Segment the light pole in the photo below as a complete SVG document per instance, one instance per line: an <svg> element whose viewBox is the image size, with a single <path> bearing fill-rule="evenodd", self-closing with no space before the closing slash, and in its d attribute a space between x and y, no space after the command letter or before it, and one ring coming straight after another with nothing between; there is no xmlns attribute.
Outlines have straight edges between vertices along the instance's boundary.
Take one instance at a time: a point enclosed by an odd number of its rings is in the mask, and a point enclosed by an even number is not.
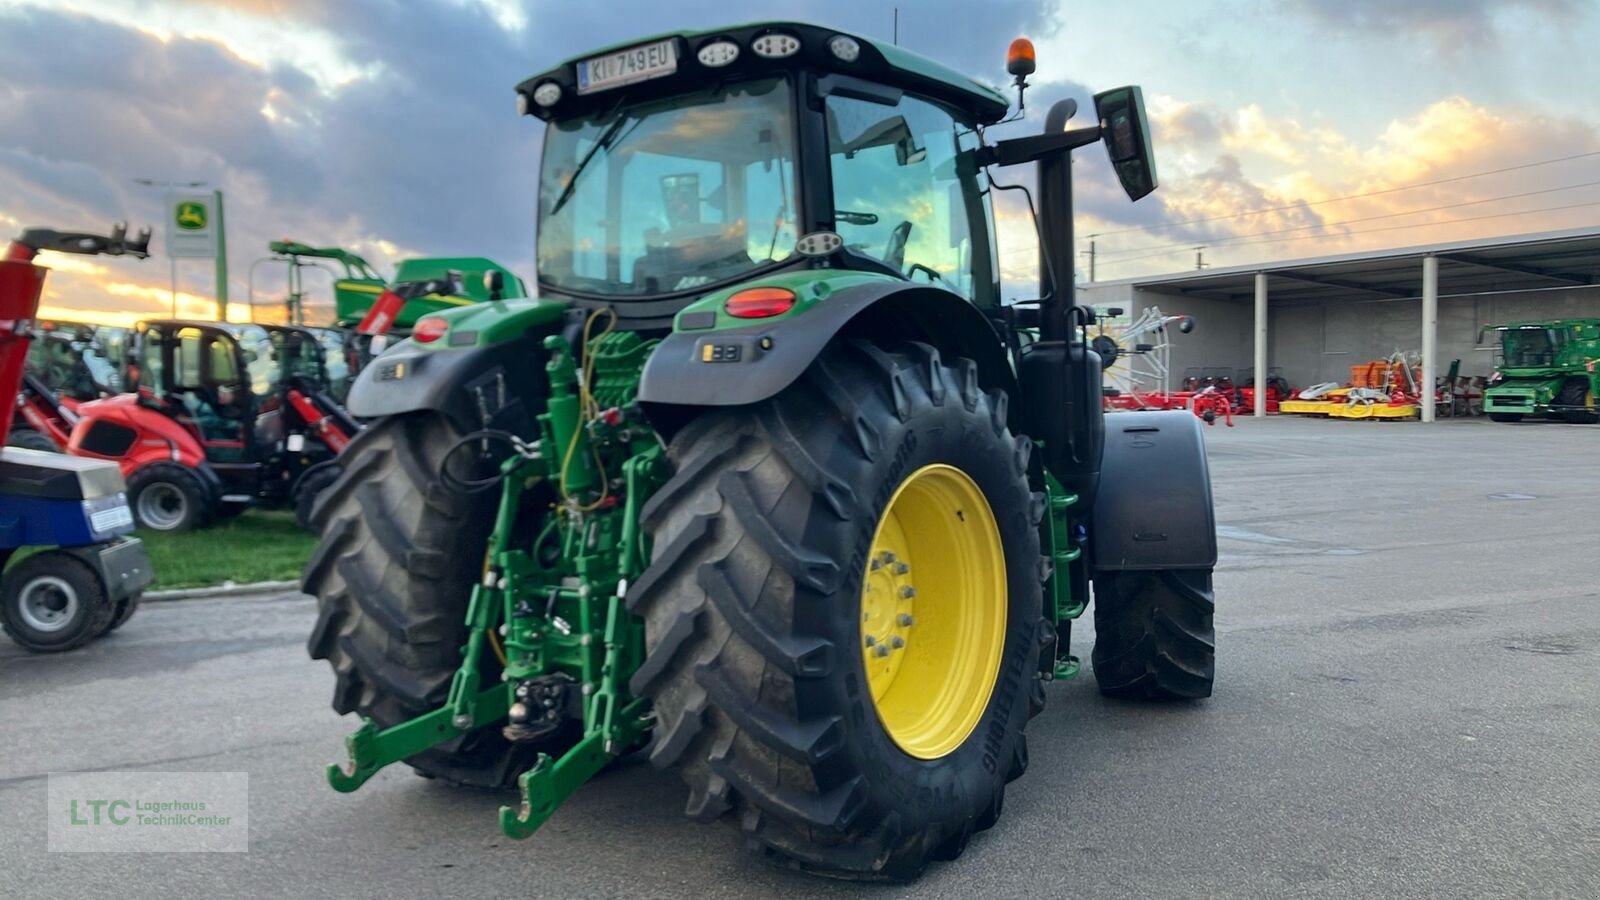
<svg viewBox="0 0 1600 900"><path fill-rule="evenodd" d="M206 185L205 181L195 181L183 182L168 180L158 180L146 178L134 178L134 182L141 185L151 187L176 188L198 188ZM177 286L177 270L176 257L171 252L169 247L170 281L172 315L174 319L178 318ZM165 229L164 234L170 236L170 225L163 220Z"/></svg>
<svg viewBox="0 0 1600 900"><path fill-rule="evenodd" d="M255 322L254 278L256 267L263 262L284 262L283 258L275 256L264 256L254 260L248 270L247 283L247 303L249 307L250 322Z"/></svg>

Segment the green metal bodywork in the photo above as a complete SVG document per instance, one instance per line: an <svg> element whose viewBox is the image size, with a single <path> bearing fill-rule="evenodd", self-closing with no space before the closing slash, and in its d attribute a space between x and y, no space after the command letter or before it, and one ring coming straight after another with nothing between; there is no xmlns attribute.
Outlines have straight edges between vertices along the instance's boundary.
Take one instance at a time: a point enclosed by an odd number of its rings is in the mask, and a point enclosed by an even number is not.
<svg viewBox="0 0 1600 900"><path fill-rule="evenodd" d="M522 337L531 331L559 320L569 306L567 301L556 299L516 299L466 306L455 306L439 310L433 317L446 321L448 329L440 339L427 343L412 343L415 347L428 351L456 351L465 348L483 348Z"/></svg>
<svg viewBox="0 0 1600 900"><path fill-rule="evenodd" d="M503 299L527 298L525 285L511 270L485 257L429 257L404 260L400 263L392 280L387 283L350 280L342 280L335 283L337 324L350 328L359 323L386 286L448 280L453 272L461 273L461 292L449 295L431 293L409 299L396 317L394 328L411 329L418 319L436 312L488 301L490 297L484 285L484 274L497 270L504 275Z"/></svg>
<svg viewBox="0 0 1600 900"><path fill-rule="evenodd" d="M1564 319L1558 320L1518 322L1489 326L1498 338L1496 371L1485 391L1484 408L1487 413L1542 416L1594 409L1595 398L1600 395L1600 373L1595 372L1600 360L1600 319ZM1588 401L1584 407L1567 407L1558 401L1567 383L1579 378L1588 383Z"/></svg>

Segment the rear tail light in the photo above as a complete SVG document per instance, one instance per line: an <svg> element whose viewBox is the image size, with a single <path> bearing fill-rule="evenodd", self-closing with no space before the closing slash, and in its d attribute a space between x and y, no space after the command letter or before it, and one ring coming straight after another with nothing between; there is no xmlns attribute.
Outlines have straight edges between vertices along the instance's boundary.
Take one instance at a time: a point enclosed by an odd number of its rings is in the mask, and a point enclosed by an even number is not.
<svg viewBox="0 0 1600 900"><path fill-rule="evenodd" d="M725 310L729 315L739 318L765 318L781 315L791 310L797 300L794 292L785 288L769 287L756 287L738 291L725 302Z"/></svg>
<svg viewBox="0 0 1600 900"><path fill-rule="evenodd" d="M443 336L449 330L449 324L444 318L428 317L420 320L416 323L411 336L413 340L419 343L431 343Z"/></svg>

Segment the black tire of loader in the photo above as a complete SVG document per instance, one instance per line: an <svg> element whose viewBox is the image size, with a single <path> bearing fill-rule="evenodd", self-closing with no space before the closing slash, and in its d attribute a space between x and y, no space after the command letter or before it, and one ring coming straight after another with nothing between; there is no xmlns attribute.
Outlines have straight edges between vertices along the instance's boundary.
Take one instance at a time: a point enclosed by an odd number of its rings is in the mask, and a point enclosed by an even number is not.
<svg viewBox="0 0 1600 900"><path fill-rule="evenodd" d="M138 592L114 603L114 613L101 635L103 636L114 632L127 622L139 608L142 597L142 592Z"/></svg>
<svg viewBox="0 0 1600 900"><path fill-rule="evenodd" d="M141 466L127 480L127 497L138 526L168 533L180 533L204 528L212 522L220 501L205 480L193 469L175 462L159 462ZM182 515L171 527L157 528L140 518L140 500L146 490L156 486L169 487L180 495L184 503Z"/></svg>
<svg viewBox="0 0 1600 900"><path fill-rule="evenodd" d="M427 413L392 417L367 428L342 452L342 475L322 492L310 516L322 539L303 572L302 589L318 598L319 614L307 645L312 659L327 659L335 671L334 711L370 717L383 729L440 708L446 700L466 639L464 616L472 587L478 580L499 496L495 490L469 495L452 492L439 479L439 463L459 436L442 415ZM532 762L540 746L507 742L494 722L405 760L422 775L470 787L507 789ZM499 682L500 668L490 660L481 671L484 689Z"/></svg>
<svg viewBox="0 0 1600 900"><path fill-rule="evenodd" d="M1488 416L1492 422L1501 423L1514 423L1522 421L1524 414L1520 413L1504 413L1490 412Z"/></svg>
<svg viewBox="0 0 1600 900"><path fill-rule="evenodd" d="M648 652L630 687L653 701L658 723L649 755L655 766L677 768L691 789L686 814L703 822L735 810L750 844L780 863L843 878L909 880L935 859L955 859L975 832L992 826L1001 812L1005 784L1027 768L1024 723L1044 706L1044 691L1036 670L1043 627L1038 528L1044 496L1030 492L1026 474L1031 442L1007 431L1005 394L981 391L972 360L945 366L932 346L913 345L903 354L857 344L827 351L793 387L752 409L709 413L676 435L668 451L677 473L642 509L642 523L653 539L654 561L629 594L630 609L645 617ZM982 719L963 745L937 761L916 759L899 750L879 723L865 687L858 616L861 569L884 504L905 475L932 461L952 462L972 477L990 500L1007 553L1008 623L999 677Z"/></svg>
<svg viewBox="0 0 1600 900"><path fill-rule="evenodd" d="M53 452L58 453L62 451L50 437L35 429L27 427L16 427L11 430L6 445L19 448L44 452Z"/></svg>
<svg viewBox="0 0 1600 900"><path fill-rule="evenodd" d="M115 614L115 605L106 599L104 586L98 573L81 559L66 551L48 550L22 560L5 572L4 584L0 591L0 624L15 643L30 652L43 653L65 652L81 647L104 633ZM24 593L41 578L54 578L64 582L74 597L76 616L60 631L38 631L26 622L21 610Z"/></svg>
<svg viewBox="0 0 1600 900"><path fill-rule="evenodd" d="M1556 403L1565 408L1562 414L1564 421L1570 424L1593 424L1600 423L1600 415L1587 407L1590 400L1588 379L1579 378L1570 380L1564 384Z"/></svg>
<svg viewBox="0 0 1600 900"><path fill-rule="evenodd" d="M1214 678L1214 601L1210 570L1113 572L1102 574L1094 579L1094 615L1096 638L1092 654L1094 673L1101 693L1109 697L1143 700L1196 699L1211 696Z"/></svg>

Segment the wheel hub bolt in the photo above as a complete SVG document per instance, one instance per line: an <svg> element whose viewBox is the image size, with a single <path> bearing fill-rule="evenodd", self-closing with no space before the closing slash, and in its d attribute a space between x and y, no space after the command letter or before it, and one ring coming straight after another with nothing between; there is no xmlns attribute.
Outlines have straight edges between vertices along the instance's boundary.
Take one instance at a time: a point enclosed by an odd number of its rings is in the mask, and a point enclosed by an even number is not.
<svg viewBox="0 0 1600 900"><path fill-rule="evenodd" d="M907 563L902 562L895 566L895 573L902 575L908 574L910 568Z"/></svg>
<svg viewBox="0 0 1600 900"><path fill-rule="evenodd" d="M901 587L900 596L904 599L913 599L916 595L916 591L914 587L909 586Z"/></svg>
<svg viewBox="0 0 1600 900"><path fill-rule="evenodd" d="M899 636L892 636L890 642L892 648L897 650L905 647L905 640Z"/></svg>
<svg viewBox="0 0 1600 900"><path fill-rule="evenodd" d="M914 617L908 613L900 613L897 619L899 625L903 627L911 627L914 623Z"/></svg>
<svg viewBox="0 0 1600 900"><path fill-rule="evenodd" d="M896 555L891 551L884 551L881 558L884 564L893 563L897 560Z"/></svg>
<svg viewBox="0 0 1600 900"><path fill-rule="evenodd" d="M886 645L880 644L875 647L875 652L877 656L882 657L889 655L891 649Z"/></svg>
<svg viewBox="0 0 1600 900"><path fill-rule="evenodd" d="M865 638L865 646L870 648L876 645L876 640L874 636L869 634Z"/></svg>

